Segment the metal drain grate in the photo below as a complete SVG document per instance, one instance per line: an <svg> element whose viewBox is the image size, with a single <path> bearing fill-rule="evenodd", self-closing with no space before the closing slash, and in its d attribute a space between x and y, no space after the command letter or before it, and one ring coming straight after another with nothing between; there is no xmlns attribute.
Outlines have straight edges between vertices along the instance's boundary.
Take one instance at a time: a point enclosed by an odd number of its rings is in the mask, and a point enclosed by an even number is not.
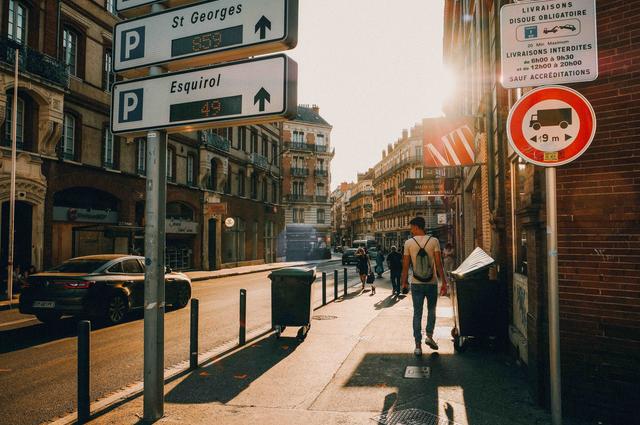
<svg viewBox="0 0 640 425"><path fill-rule="evenodd" d="M407 409L388 413L372 418L378 425L460 425L446 418L442 418L420 409Z"/></svg>
<svg viewBox="0 0 640 425"><path fill-rule="evenodd" d="M317 320L333 320L338 318L337 316L327 315L316 315L312 317L312 319Z"/></svg>

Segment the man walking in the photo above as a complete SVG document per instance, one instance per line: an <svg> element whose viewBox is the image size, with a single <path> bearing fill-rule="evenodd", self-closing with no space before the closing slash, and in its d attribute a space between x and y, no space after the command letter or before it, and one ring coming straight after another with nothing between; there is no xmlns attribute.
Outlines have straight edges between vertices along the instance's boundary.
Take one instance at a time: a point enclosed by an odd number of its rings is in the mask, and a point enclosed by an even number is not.
<svg viewBox="0 0 640 425"><path fill-rule="evenodd" d="M387 257L387 261L390 272L391 281L392 285L392 295L400 296L400 281L402 270L402 256L397 250L396 246L391 246L391 253Z"/></svg>
<svg viewBox="0 0 640 425"><path fill-rule="evenodd" d="M405 242L404 249L403 264L401 281L403 291L407 291L409 284L408 277L410 265L412 267L413 275L411 290L414 311L413 318L413 331L415 342L414 354L418 356L422 355L421 340L421 325L425 297L427 300L427 307L428 311L427 318L425 344L435 351L439 348L433 337L433 332L435 327L437 298L438 298L437 273L446 286L446 279L443 269L439 241L435 238L425 234L425 221L423 217L416 217L410 221L412 237Z"/></svg>

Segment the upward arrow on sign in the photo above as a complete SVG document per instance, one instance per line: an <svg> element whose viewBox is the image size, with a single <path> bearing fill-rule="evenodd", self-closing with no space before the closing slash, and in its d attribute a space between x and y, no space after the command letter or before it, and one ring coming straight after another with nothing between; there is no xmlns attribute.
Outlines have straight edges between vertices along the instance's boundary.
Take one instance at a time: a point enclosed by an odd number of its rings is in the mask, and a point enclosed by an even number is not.
<svg viewBox="0 0 640 425"><path fill-rule="evenodd" d="M265 110L265 102L267 102L271 103L271 97L269 92L268 92L263 88L261 88L259 92L255 95L254 100L254 105L259 102L259 111L261 112Z"/></svg>
<svg viewBox="0 0 640 425"><path fill-rule="evenodd" d="M266 29L272 30L271 29L271 21L263 15L256 25L255 24L255 29L254 33L260 31L260 38L261 40L265 38L266 38Z"/></svg>

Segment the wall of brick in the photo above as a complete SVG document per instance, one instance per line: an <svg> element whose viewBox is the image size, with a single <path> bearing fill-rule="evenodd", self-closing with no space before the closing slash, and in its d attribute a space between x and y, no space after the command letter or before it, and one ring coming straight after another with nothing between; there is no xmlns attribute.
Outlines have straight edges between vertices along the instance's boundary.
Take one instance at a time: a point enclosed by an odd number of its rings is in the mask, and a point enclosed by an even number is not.
<svg viewBox="0 0 640 425"><path fill-rule="evenodd" d="M568 408L576 412L604 416L608 420L621 423L637 416L637 407L640 403L640 25L640 10L636 3L619 0L601 0L597 2L598 12L599 76L596 82L574 85L593 104L597 117L597 133L593 143L583 156L575 162L558 170L559 262L561 309L561 340L564 392Z"/></svg>

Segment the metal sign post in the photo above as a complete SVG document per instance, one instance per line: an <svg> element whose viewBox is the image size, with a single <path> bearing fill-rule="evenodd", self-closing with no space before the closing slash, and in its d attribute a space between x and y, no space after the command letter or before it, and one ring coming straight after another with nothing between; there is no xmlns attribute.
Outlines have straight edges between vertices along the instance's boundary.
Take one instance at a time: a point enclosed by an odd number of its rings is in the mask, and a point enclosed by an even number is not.
<svg viewBox="0 0 640 425"><path fill-rule="evenodd" d="M153 131L147 132L146 153L147 176L146 181L145 225L145 289L144 298L145 302L144 321L144 388L143 413L145 421L156 421L164 416L164 319L165 297L165 230L167 170L167 131ZM150 71L151 76L162 74L162 68L152 67ZM155 12L162 10L163 6L154 4L151 9Z"/></svg>
<svg viewBox="0 0 640 425"><path fill-rule="evenodd" d="M546 170L546 197L547 219L547 250L548 286L549 345L550 367L550 394L552 421L552 425L562 425L561 373L560 350L559 315L558 263L557 232L556 176L556 168L549 166Z"/></svg>
<svg viewBox="0 0 640 425"><path fill-rule="evenodd" d="M12 125L11 132L12 136L11 155L11 161L12 165L10 179L10 203L9 226L9 235L8 258L7 269L8 273L7 286L7 291L9 303L11 307L13 295L14 254L15 224L15 204L17 153L17 120L18 98L19 72L19 48L15 47L14 70L14 83L12 111Z"/></svg>

